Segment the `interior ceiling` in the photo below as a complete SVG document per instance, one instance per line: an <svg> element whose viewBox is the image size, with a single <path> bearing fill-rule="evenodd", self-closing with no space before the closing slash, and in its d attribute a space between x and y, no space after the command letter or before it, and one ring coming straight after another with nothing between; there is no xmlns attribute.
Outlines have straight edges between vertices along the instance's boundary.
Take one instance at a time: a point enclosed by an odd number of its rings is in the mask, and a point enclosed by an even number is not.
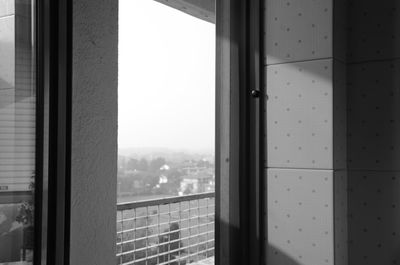
<svg viewBox="0 0 400 265"><path fill-rule="evenodd" d="M154 0L156 1L174 8L193 16L211 23L215 23L216 16L215 15L215 0Z"/></svg>

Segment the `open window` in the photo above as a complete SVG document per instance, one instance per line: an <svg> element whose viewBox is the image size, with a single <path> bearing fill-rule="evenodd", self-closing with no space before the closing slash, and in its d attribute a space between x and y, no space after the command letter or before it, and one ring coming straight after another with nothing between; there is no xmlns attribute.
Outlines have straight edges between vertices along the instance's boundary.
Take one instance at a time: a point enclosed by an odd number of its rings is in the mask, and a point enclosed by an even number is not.
<svg viewBox="0 0 400 265"><path fill-rule="evenodd" d="M137 1L119 0L119 80L118 157L117 256L118 264L184 264L204 262L214 265L215 247L215 93L215 45L216 41L215 24L215 1L161 1L143 0Z"/></svg>
<svg viewBox="0 0 400 265"><path fill-rule="evenodd" d="M122 264L200 264L206 261L217 264L258 264L262 231L260 162L262 158L260 150L262 88L259 84L257 42L260 7L252 1L227 0L207 1L194 0L136 1L119 0L128 5L151 5L172 15L155 15L156 9L120 7L121 19L140 19L132 23L120 23L120 62L126 65L119 70L128 92L120 92L120 116L128 120L125 140L120 140L120 147L139 147L142 152L121 152L119 163L119 176L113 175L116 121L114 114L116 107L114 84L116 70L104 66L116 58L116 24L92 30L108 19L98 16L99 7L113 13L111 2L39 0L0 0L0 124L0 203L9 205L13 216L9 217L7 232L21 231L13 242L20 242L16 248L4 241L7 249L0 262L18 262L24 264L66 265L72 263L97 261L103 258ZM118 180L119 203L115 205L114 196L98 195L107 190L106 183L112 185ZM6 224L4 216L0 214L1 225ZM124 125L120 122L120 132L124 133ZM117 219L116 232L113 225L116 215ZM104 128L107 133L96 133ZM133 138L137 143L129 146ZM165 152L172 147L178 150ZM153 24L150 29L139 31ZM170 32L181 28L178 33Z"/></svg>
<svg viewBox="0 0 400 265"><path fill-rule="evenodd" d="M260 137L263 133L262 116L263 93L261 84L260 21L262 7L258 1L247 1L145 0L139 1L119 0L119 140L117 230L117 264L234 264L258 264L262 261L264 228L263 219L263 184L262 141Z"/></svg>

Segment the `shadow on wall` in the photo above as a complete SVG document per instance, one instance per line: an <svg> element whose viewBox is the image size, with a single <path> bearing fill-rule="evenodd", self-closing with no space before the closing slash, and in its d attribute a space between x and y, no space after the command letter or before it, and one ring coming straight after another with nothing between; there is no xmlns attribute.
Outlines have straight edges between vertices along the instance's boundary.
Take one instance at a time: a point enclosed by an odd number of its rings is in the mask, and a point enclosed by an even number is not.
<svg viewBox="0 0 400 265"><path fill-rule="evenodd" d="M229 224L224 221L220 219L216 219L215 230L216 228L216 234L220 234L219 239L222 239L222 242L219 242L216 237L216 251L215 253L216 263L218 258L221 262L221 256L228 255L230 257L223 257L222 260L225 261L229 260L230 264L248 264L253 261L257 257L250 257L248 252L249 250L248 245L243 243L243 242L247 241L240 238L245 234L234 225ZM310 265L300 262L298 262L287 253L281 249L271 244L265 243L269 245L265 245L265 253L261 253L261 258L268 256L268 264L275 265ZM257 238L257 242L253 245L258 245L261 239ZM229 242L225 241L229 238Z"/></svg>
<svg viewBox="0 0 400 265"><path fill-rule="evenodd" d="M332 1L293 1L283 4L277 0L267 0L266 5L265 53L264 65L266 65L267 115L268 136L267 141L267 166L276 168L317 169L345 169L346 157L346 142L345 121L346 117L345 78L345 45L337 45L341 41L345 43L345 29L344 20L335 18L341 9L346 10L340 5L335 5L335 14L331 7ZM338 4L343 1L333 1Z"/></svg>
<svg viewBox="0 0 400 265"><path fill-rule="evenodd" d="M301 265L303 264L296 261L296 260L286 253L280 249L270 244L268 246L268 256L269 256L268 260L271 264L278 265Z"/></svg>
<svg viewBox="0 0 400 265"><path fill-rule="evenodd" d="M350 264L354 265L373 264L400 264L400 230L399 226L400 220L400 215L399 211L400 203L400 178L398 173L390 172L380 172L352 171L349 182L350 186L349 191L349 244Z"/></svg>
<svg viewBox="0 0 400 265"><path fill-rule="evenodd" d="M383 3L379 3L379 1L369 0L350 0L348 3L348 33L347 38L348 42L346 55L348 63L379 60L390 60L400 57L400 51L399 47L400 41L399 35L400 31L400 2L396 0L388 0Z"/></svg>
<svg viewBox="0 0 400 265"><path fill-rule="evenodd" d="M373 0L349 0L348 51L347 55L348 63L348 141L349 197L349 264L355 265L374 264L400 264L400 173L400 65L399 61L400 55L400 1L392 0L381 2Z"/></svg>
<svg viewBox="0 0 400 265"><path fill-rule="evenodd" d="M347 37L348 49L346 54L347 64L347 109L347 147L349 175L349 264L355 265L374 264L400 264L400 162L400 11L400 1L388 0L383 3L375 0L349 0L348 5ZM267 19L267 51L271 63L281 63L286 59L322 58L331 56L324 46L334 36L326 33L329 25L313 24L306 20L310 15L303 9L298 18L283 5L276 5L280 10L269 8ZM291 111L296 109L292 106L285 106L286 102L278 99L289 99L291 104L297 103L292 95L304 98L304 93L300 94L299 87L312 81L329 82L331 78L326 78L317 71L316 62L298 63L270 65L267 73L268 91L275 84L277 88L274 92L278 93L289 92L285 94L269 94L269 107L276 101L277 108L286 108ZM306 23L318 28L319 34L314 39L320 40L321 49L305 50L313 45L304 45L307 40L304 36L311 33L307 30ZM291 80L300 64L309 66L303 69L305 73L296 80ZM269 150L269 159L275 153L279 151ZM318 21L320 14L316 13L313 19ZM316 103L321 102L321 98L315 97ZM300 9L291 7L296 13ZM284 117L279 112L276 117ZM270 124L269 128L273 128L274 124ZM294 160L287 158L290 163ZM305 47L303 51L298 47ZM306 90L311 87L306 85ZM277 124L283 124L280 120Z"/></svg>
<svg viewBox="0 0 400 265"><path fill-rule="evenodd" d="M349 159L348 163L349 169L370 170L400 170L400 140L399 109L400 97L399 90L400 80L399 76L400 66L398 59L400 55L400 2L395 0L385 1L384 5L373 0L363 1L352 0L349 6L349 19L348 82L348 99Z"/></svg>

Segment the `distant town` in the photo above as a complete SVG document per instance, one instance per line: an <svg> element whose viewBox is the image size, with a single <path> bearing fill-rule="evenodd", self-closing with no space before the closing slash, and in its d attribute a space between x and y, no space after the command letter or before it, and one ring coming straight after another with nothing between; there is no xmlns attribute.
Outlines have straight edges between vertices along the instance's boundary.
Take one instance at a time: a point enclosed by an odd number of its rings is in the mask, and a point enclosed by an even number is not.
<svg viewBox="0 0 400 265"><path fill-rule="evenodd" d="M174 196L181 196L190 194L215 191L215 175L214 154L211 152L204 152L173 151L166 149L132 149L119 152L118 163L118 202L125 202L160 198Z"/></svg>

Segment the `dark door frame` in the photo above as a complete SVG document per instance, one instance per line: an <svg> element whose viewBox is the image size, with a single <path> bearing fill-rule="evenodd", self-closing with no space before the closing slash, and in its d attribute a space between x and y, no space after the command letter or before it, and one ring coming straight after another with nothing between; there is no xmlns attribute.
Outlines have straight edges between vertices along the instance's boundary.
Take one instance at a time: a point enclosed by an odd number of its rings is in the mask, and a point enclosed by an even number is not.
<svg viewBox="0 0 400 265"><path fill-rule="evenodd" d="M216 264L250 264L254 265L265 264L265 242L266 228L265 224L264 144L264 107L265 95L262 77L263 56L262 51L263 21L263 5L261 0L216 0L217 49L216 54L216 178Z"/></svg>

